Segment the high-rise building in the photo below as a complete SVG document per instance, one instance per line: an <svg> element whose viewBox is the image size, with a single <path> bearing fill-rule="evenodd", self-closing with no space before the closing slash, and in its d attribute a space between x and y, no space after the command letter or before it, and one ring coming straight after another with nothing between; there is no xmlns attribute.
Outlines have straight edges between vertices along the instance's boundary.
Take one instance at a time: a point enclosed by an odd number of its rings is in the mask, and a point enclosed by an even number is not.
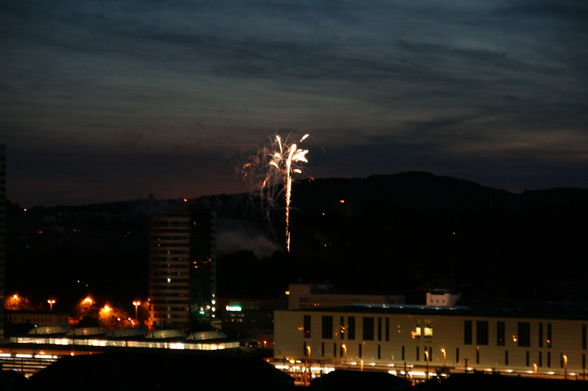
<svg viewBox="0 0 588 391"><path fill-rule="evenodd" d="M205 209L196 209L191 211L190 215L192 220L190 282L191 280L190 294L191 312L197 319L204 320L211 319L216 317L216 260L215 252L216 246L216 215L213 211Z"/></svg>
<svg viewBox="0 0 588 391"><path fill-rule="evenodd" d="M196 210L187 207L170 211L167 216L157 217L151 220L149 257L149 292L152 317L157 327L188 325L193 320L210 320L215 317L216 272L215 251L215 213L208 210Z"/></svg>
<svg viewBox="0 0 588 391"><path fill-rule="evenodd" d="M6 237L6 150L5 145L0 145L0 339L4 338L5 315L4 311L5 281Z"/></svg>

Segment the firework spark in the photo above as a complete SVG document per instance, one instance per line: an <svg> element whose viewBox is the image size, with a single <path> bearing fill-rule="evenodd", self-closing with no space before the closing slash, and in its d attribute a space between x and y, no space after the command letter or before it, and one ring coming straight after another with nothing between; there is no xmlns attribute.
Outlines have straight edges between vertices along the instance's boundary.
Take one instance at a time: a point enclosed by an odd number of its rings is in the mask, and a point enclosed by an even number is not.
<svg viewBox="0 0 588 391"><path fill-rule="evenodd" d="M306 134L296 143L289 143L288 139L283 139L280 135L276 135L270 147L265 147L253 162L248 162L243 165L242 170L244 177L249 177L248 171L254 167L261 168L263 174L260 179L260 189L261 194L269 195L265 198L272 200L278 196L274 193L276 188L281 190L278 194L284 193L285 197L285 226L286 248L289 253L290 249L290 214L292 195L292 180L293 174L302 174L301 163L308 163L307 154L310 151L299 148L299 144L305 141L310 135Z"/></svg>

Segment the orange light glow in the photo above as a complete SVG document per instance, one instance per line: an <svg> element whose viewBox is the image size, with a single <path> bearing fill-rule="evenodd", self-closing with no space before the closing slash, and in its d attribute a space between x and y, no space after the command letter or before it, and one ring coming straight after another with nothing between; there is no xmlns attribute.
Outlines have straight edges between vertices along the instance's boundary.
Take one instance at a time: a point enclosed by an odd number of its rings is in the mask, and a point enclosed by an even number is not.
<svg viewBox="0 0 588 391"><path fill-rule="evenodd" d="M97 318L97 314L98 310L95 305L95 302L93 298L89 296L87 296L79 302L76 308L76 314L70 317L68 321L71 326L75 325L81 320L85 317L90 317Z"/></svg>
<svg viewBox="0 0 588 391"><path fill-rule="evenodd" d="M92 305L94 304L94 300L90 297L89 296L85 298L84 298L81 303L83 305Z"/></svg>
<svg viewBox="0 0 588 391"><path fill-rule="evenodd" d="M119 308L115 308L108 304L105 304L98 313L98 320L101 326L101 327L109 329L116 329L120 328L137 327L138 323L132 320L125 311Z"/></svg>
<svg viewBox="0 0 588 391"><path fill-rule="evenodd" d="M19 295L15 292L13 295L6 297L4 304L4 308L8 310L18 311L21 310L28 310L32 309L31 305L28 299Z"/></svg>

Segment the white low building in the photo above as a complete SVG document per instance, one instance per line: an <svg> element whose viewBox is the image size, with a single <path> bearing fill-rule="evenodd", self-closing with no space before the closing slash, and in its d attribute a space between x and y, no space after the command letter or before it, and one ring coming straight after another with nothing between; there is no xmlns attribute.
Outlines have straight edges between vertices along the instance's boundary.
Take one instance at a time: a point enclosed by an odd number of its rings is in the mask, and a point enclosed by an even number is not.
<svg viewBox="0 0 588 391"><path fill-rule="evenodd" d="M433 306L455 306L460 298L460 293L451 293L450 291L442 290L437 290L435 291L430 291L426 293L426 305Z"/></svg>
<svg viewBox="0 0 588 391"><path fill-rule="evenodd" d="M368 367L402 375L408 372L416 376L425 376L438 370L449 372L459 372L475 370L519 374L531 376L585 378L588 316L558 317L528 316L522 313L498 314L475 312L464 307L399 305L366 305L340 308L275 311L275 335L274 360L286 370L294 368L298 371L313 367L323 373L336 368L359 368Z"/></svg>

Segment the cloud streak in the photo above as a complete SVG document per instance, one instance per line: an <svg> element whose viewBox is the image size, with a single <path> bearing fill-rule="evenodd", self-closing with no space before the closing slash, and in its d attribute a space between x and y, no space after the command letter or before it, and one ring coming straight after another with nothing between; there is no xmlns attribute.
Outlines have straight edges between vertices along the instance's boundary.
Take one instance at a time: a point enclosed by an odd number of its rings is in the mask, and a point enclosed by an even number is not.
<svg viewBox="0 0 588 391"><path fill-rule="evenodd" d="M9 1L0 5L0 136L9 148L9 197L26 203L61 203L121 199L132 190L103 172L125 172L144 185L133 189L153 188L155 195L241 190L234 176L235 159L256 149L276 129L310 129L318 147L310 167L318 175L355 176L415 169L463 175L468 179L514 188L526 186L523 173L517 186L514 180L499 181L501 162L516 161L519 172L532 174L534 186L542 186L539 172L548 172L544 183L554 183L553 173L565 169L561 185L586 186L580 162L588 153L584 132L588 118L588 51L586 44L588 7L583 2L549 0L420 2L390 1L259 1L254 3L225 1L179 1L171 3L153 0ZM26 193L38 181L50 184L53 177L54 187L82 185L74 198L69 191ZM104 185L99 193L84 185L88 181L65 168L73 162L80 171ZM199 185L186 184L190 179L173 173L188 170ZM472 158L482 153L486 160ZM505 178L513 173L503 168Z"/></svg>

